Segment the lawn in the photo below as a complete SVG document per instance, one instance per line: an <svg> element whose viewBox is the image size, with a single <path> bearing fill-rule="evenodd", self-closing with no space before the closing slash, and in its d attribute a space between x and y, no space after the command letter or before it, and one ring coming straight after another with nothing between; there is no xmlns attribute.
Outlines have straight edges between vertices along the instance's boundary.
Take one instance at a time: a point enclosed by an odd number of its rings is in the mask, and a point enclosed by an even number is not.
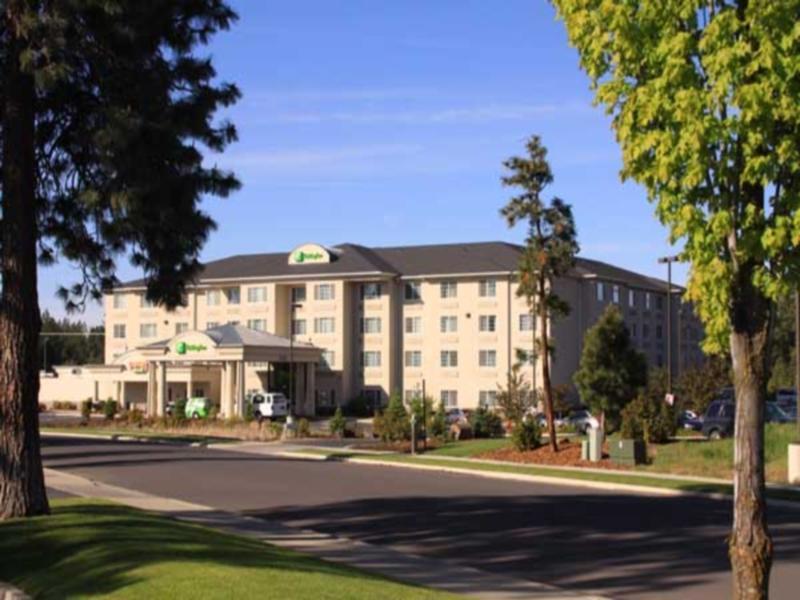
<svg viewBox="0 0 800 600"><path fill-rule="evenodd" d="M725 478L732 477L733 455L733 439L713 441L701 439L676 441L667 444L650 447L651 464L640 467L641 470L686 475ZM788 474L788 443L797 437L795 425L787 425L767 424L765 432L765 450L766 476L769 482L786 483Z"/></svg>
<svg viewBox="0 0 800 600"><path fill-rule="evenodd" d="M494 439L475 439L448 443L436 449L429 451L427 455L433 455L459 457L473 457L489 451L495 450L509 446L511 442L509 438L498 438Z"/></svg>
<svg viewBox="0 0 800 600"><path fill-rule="evenodd" d="M449 594L394 582L350 568L336 565L245 538L221 533L207 528L186 524L123 506L93 501L69 499L54 501L52 516L0 523L0 581L10 582L36 598L225 598L370 599L374 598L425 599L454 598Z"/></svg>
<svg viewBox="0 0 800 600"><path fill-rule="evenodd" d="M118 436L127 437L150 441L164 441L184 443L203 443L207 444L218 443L230 443L239 442L238 438L199 434L182 433L167 431L155 431L130 428L100 427L84 427L76 426L54 427L44 425L40 430L45 433L59 433L104 436Z"/></svg>

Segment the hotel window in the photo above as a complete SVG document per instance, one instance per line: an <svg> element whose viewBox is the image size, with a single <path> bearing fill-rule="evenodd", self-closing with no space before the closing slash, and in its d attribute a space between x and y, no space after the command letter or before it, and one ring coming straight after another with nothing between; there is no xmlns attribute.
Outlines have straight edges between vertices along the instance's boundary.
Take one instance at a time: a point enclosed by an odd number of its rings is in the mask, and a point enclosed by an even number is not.
<svg viewBox="0 0 800 600"><path fill-rule="evenodd" d="M361 319L361 329L362 333L369 334L377 334L381 333L381 318L377 317L369 317Z"/></svg>
<svg viewBox="0 0 800 600"><path fill-rule="evenodd" d="M296 286L291 288L291 299L292 303L300 303L306 301L306 290L305 286Z"/></svg>
<svg viewBox="0 0 800 600"><path fill-rule="evenodd" d="M315 286L315 300L324 301L329 300L333 300L335 297L335 289L333 284L319 284Z"/></svg>
<svg viewBox="0 0 800 600"><path fill-rule="evenodd" d="M186 331L188 331L188 323L184 322L179 322L175 324L175 331L176 335L182 333Z"/></svg>
<svg viewBox="0 0 800 600"><path fill-rule="evenodd" d="M219 326L219 322L215 321L208 321L206 324L206 329L211 329L215 328Z"/></svg>
<svg viewBox="0 0 800 600"><path fill-rule="evenodd" d="M446 408L454 408L458 406L458 394L456 390L442 390L440 393L440 400Z"/></svg>
<svg viewBox="0 0 800 600"><path fill-rule="evenodd" d="M457 316L441 316L440 319L440 333L455 333L457 330Z"/></svg>
<svg viewBox="0 0 800 600"><path fill-rule="evenodd" d="M479 283L479 297L496 297L496 281L492 279L493 280L481 280Z"/></svg>
<svg viewBox="0 0 800 600"><path fill-rule="evenodd" d="M618 285L613 285L612 290L612 299L613 303L618 304L620 303L620 289Z"/></svg>
<svg viewBox="0 0 800 600"><path fill-rule="evenodd" d="M410 334L420 334L422 331L422 317L405 317L405 333Z"/></svg>
<svg viewBox="0 0 800 600"><path fill-rule="evenodd" d="M661 325L656 325L655 333L658 340L662 339L663 334L662 327Z"/></svg>
<svg viewBox="0 0 800 600"><path fill-rule="evenodd" d="M361 296L362 300L371 300L380 299L382 291L382 286L378 283L366 283L361 285Z"/></svg>
<svg viewBox="0 0 800 600"><path fill-rule="evenodd" d="M306 325L306 321L303 319L294 319L292 322L292 334L295 336L301 335L305 335L307 330Z"/></svg>
<svg viewBox="0 0 800 600"><path fill-rule="evenodd" d="M154 323L141 323L140 326L140 338L153 338L157 336L157 325Z"/></svg>
<svg viewBox="0 0 800 600"><path fill-rule="evenodd" d="M155 303L147 298L145 294L143 292L140 296L140 307L143 308L147 309L151 308L155 308Z"/></svg>
<svg viewBox="0 0 800 600"><path fill-rule="evenodd" d="M646 310L650 310L651 306L651 293L649 292L645 292L645 308Z"/></svg>
<svg viewBox="0 0 800 600"><path fill-rule="evenodd" d="M457 282L453 281L444 281L440 283L440 297L444 299L457 297Z"/></svg>
<svg viewBox="0 0 800 600"><path fill-rule="evenodd" d="M635 306L635 292L633 289L629 289L628 292L628 303L629 307L634 308Z"/></svg>
<svg viewBox="0 0 800 600"><path fill-rule="evenodd" d="M422 366L422 355L421 351L416 350L412 351L405 351L405 366L411 368L415 367L417 368Z"/></svg>
<svg viewBox="0 0 800 600"><path fill-rule="evenodd" d="M122 309L126 308L126 295L118 293L113 295L113 309Z"/></svg>
<svg viewBox="0 0 800 600"><path fill-rule="evenodd" d="M649 327L647 324L643 324L642 327L642 338L647 339L649 336Z"/></svg>
<svg viewBox="0 0 800 600"><path fill-rule="evenodd" d="M226 299L228 304L233 305L239 305L241 301L241 291L240 287L233 287L225 290Z"/></svg>
<svg viewBox="0 0 800 600"><path fill-rule="evenodd" d="M334 333L335 329L335 319L331 317L324 317L320 318L314 318L314 332L318 334L330 334Z"/></svg>
<svg viewBox="0 0 800 600"><path fill-rule="evenodd" d="M361 356L362 358L362 366L368 368L375 368L381 366L381 351L363 351Z"/></svg>
<svg viewBox="0 0 800 600"><path fill-rule="evenodd" d="M497 403L497 390L483 390L479 392L479 406L486 408L492 408L496 407Z"/></svg>
<svg viewBox="0 0 800 600"><path fill-rule="evenodd" d="M631 326L631 336L635 338L637 335L637 327L636 323L632 323Z"/></svg>
<svg viewBox="0 0 800 600"><path fill-rule="evenodd" d="M525 313L527 314L519 314L519 331L533 331L534 327L534 319L533 315Z"/></svg>
<svg viewBox="0 0 800 600"><path fill-rule="evenodd" d="M207 306L216 306L220 305L221 301L221 294L220 290L208 290L206 295L207 301Z"/></svg>
<svg viewBox="0 0 800 600"><path fill-rule="evenodd" d="M533 352L525 349L517 348L515 352L517 362L523 365L529 364L533 364L533 360L535 356Z"/></svg>
<svg viewBox="0 0 800 600"><path fill-rule="evenodd" d="M113 337L116 339L124 339L126 336L126 328L125 324L115 324L113 327Z"/></svg>
<svg viewBox="0 0 800 600"><path fill-rule="evenodd" d="M405 285L405 300L411 302L421 301L421 284L417 282L407 282Z"/></svg>
<svg viewBox="0 0 800 600"><path fill-rule="evenodd" d="M479 350L479 367L496 367L497 363L496 350Z"/></svg>
<svg viewBox="0 0 800 600"><path fill-rule="evenodd" d="M261 286L259 287L252 287L248 288L247 296L248 298L248 303L261 303L266 302L267 298L267 290L266 286Z"/></svg>
<svg viewBox="0 0 800 600"><path fill-rule="evenodd" d="M407 404L409 404L418 398L420 394L418 390L404 390L404 399Z"/></svg>
<svg viewBox="0 0 800 600"><path fill-rule="evenodd" d="M657 310L662 310L663 308L663 298L661 295L657 295L656 298L656 306Z"/></svg>
<svg viewBox="0 0 800 600"><path fill-rule="evenodd" d="M266 319L249 319L247 322L247 327L254 330L261 331L266 331Z"/></svg>
<svg viewBox="0 0 800 600"><path fill-rule="evenodd" d="M322 365L326 368L331 369L334 367L335 361L335 352L331 350L326 350L322 352L321 358L322 360Z"/></svg>
<svg viewBox="0 0 800 600"><path fill-rule="evenodd" d="M481 315L479 318L479 332L496 332L496 315Z"/></svg>
<svg viewBox="0 0 800 600"><path fill-rule="evenodd" d="M458 355L457 351L446 350L440 352L440 366L447 368L458 367Z"/></svg>
<svg viewBox="0 0 800 600"><path fill-rule="evenodd" d="M597 301L600 302L604 301L604 284L601 282L597 282L596 285L596 289Z"/></svg>

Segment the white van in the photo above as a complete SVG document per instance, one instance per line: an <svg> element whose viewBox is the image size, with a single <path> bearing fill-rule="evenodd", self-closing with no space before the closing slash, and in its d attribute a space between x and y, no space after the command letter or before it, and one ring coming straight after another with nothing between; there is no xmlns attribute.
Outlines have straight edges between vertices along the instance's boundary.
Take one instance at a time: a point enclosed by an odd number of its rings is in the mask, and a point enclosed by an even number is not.
<svg viewBox="0 0 800 600"><path fill-rule="evenodd" d="M282 393L276 392L255 392L250 397L250 401L252 402L254 415L259 421L267 418L284 417L288 415L289 409L289 401Z"/></svg>

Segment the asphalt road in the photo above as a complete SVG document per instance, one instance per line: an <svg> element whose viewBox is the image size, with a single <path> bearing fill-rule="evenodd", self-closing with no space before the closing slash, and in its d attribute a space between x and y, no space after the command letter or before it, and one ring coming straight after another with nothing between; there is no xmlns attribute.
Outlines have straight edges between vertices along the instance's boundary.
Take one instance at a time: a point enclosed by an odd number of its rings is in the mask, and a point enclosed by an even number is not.
<svg viewBox="0 0 800 600"><path fill-rule="evenodd" d="M683 497L646 497L573 487L495 480L471 476L319 461L302 461L216 450L47 437L44 441L45 464L112 484L261 517L424 555L449 558L475 567L573 589L621 598L708 600L731 597L725 540L731 519L729 502ZM777 559L771 577L771 597L775 600L796 600L800 586L800 510L774 507L768 511Z"/></svg>

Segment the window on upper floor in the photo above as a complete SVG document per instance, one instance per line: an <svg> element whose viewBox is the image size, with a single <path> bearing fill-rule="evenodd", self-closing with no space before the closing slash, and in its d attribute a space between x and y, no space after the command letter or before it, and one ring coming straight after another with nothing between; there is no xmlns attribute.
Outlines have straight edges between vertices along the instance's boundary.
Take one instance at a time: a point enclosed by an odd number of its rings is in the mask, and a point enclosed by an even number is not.
<svg viewBox="0 0 800 600"><path fill-rule="evenodd" d="M497 355L496 350L479 350L479 367L497 367Z"/></svg>
<svg viewBox="0 0 800 600"><path fill-rule="evenodd" d="M417 302L422 300L421 289L421 284L418 282L406 282L404 288L404 299L409 302Z"/></svg>
<svg viewBox="0 0 800 600"><path fill-rule="evenodd" d="M207 302L207 306L217 306L221 304L221 290L208 290L206 294Z"/></svg>
<svg viewBox="0 0 800 600"><path fill-rule="evenodd" d="M335 296L335 288L333 284L328 283L324 284L316 284L314 290L314 294L315 300L321 301L334 300Z"/></svg>
<svg viewBox="0 0 800 600"><path fill-rule="evenodd" d="M496 332L496 315L479 315L479 332Z"/></svg>
<svg viewBox="0 0 800 600"><path fill-rule="evenodd" d="M241 287L230 287L225 290L226 300L229 305L239 305L241 301Z"/></svg>
<svg viewBox="0 0 800 600"><path fill-rule="evenodd" d="M418 368L422 366L422 352L418 350L411 351L406 351L404 355L404 363L406 367L413 368Z"/></svg>
<svg viewBox="0 0 800 600"><path fill-rule="evenodd" d="M247 322L247 327L254 330L261 331L266 331L267 327L265 319L249 319Z"/></svg>
<svg viewBox="0 0 800 600"><path fill-rule="evenodd" d="M635 292L633 289L629 289L628 292L628 305L631 309L635 307Z"/></svg>
<svg viewBox="0 0 800 600"><path fill-rule="evenodd" d="M381 298L382 292L382 285L379 283L365 283L361 285L361 296L362 300L376 300Z"/></svg>
<svg viewBox="0 0 800 600"><path fill-rule="evenodd" d="M480 390L479 393L479 398L478 405L483 408L490 409L497 407L497 390Z"/></svg>
<svg viewBox="0 0 800 600"><path fill-rule="evenodd" d="M113 296L113 309L125 309L127 305L127 296L122 293L114 293Z"/></svg>
<svg viewBox="0 0 800 600"><path fill-rule="evenodd" d="M126 324L115 324L113 327L113 337L116 339L124 339L126 336Z"/></svg>
<svg viewBox="0 0 800 600"><path fill-rule="evenodd" d="M368 368L375 368L381 366L381 351L363 351L361 355L361 362L363 367Z"/></svg>
<svg viewBox="0 0 800 600"><path fill-rule="evenodd" d="M248 287L247 295L248 303L262 303L267 301L267 286Z"/></svg>
<svg viewBox="0 0 800 600"><path fill-rule="evenodd" d="M188 331L188 323L186 322L178 322L176 323L175 324L175 333L176 335L182 333L186 331Z"/></svg>
<svg viewBox="0 0 800 600"><path fill-rule="evenodd" d="M405 334L418 334L422 333L422 317L405 317Z"/></svg>
<svg viewBox="0 0 800 600"><path fill-rule="evenodd" d="M613 285L612 290L612 299L613 303L618 304L620 303L620 290L619 285Z"/></svg>
<svg viewBox="0 0 800 600"><path fill-rule="evenodd" d="M213 329L219 326L219 322L215 321L208 321L206 324L206 329Z"/></svg>
<svg viewBox="0 0 800 600"><path fill-rule="evenodd" d="M492 297L496 297L496 280L492 279L488 279L486 280L481 280L479 283L479 296L485 298Z"/></svg>
<svg viewBox="0 0 800 600"><path fill-rule="evenodd" d="M382 325L381 318L377 317L367 317L361 319L361 332L365 334L377 334L381 333Z"/></svg>
<svg viewBox="0 0 800 600"><path fill-rule="evenodd" d="M458 392L455 390L441 390L440 395L440 400L446 408L456 408L458 405Z"/></svg>
<svg viewBox="0 0 800 600"><path fill-rule="evenodd" d="M307 332L306 322L305 319L294 319L292 322L292 333L294 336L305 335Z"/></svg>
<svg viewBox="0 0 800 600"><path fill-rule="evenodd" d="M157 336L157 324L153 323L141 323L140 326L140 338L153 338Z"/></svg>
<svg viewBox="0 0 800 600"><path fill-rule="evenodd" d="M141 293L143 294L140 294L140 307L143 308L147 309L151 308L155 308L155 303L147 298L145 293Z"/></svg>
<svg viewBox="0 0 800 600"><path fill-rule="evenodd" d="M331 334L335 332L335 319L332 317L321 317L314 319L314 332L317 334Z"/></svg>
<svg viewBox="0 0 800 600"><path fill-rule="evenodd" d="M533 331L534 327L534 316L528 313L524 313L519 315L519 331Z"/></svg>
<svg viewBox="0 0 800 600"><path fill-rule="evenodd" d="M457 332L458 324L458 320L457 316L441 316L440 319L440 333L453 333Z"/></svg>
<svg viewBox="0 0 800 600"><path fill-rule="evenodd" d="M650 310L651 306L651 293L649 292L645 292L645 308L646 310Z"/></svg>
<svg viewBox="0 0 800 600"><path fill-rule="evenodd" d="M604 301L604 286L603 282L597 282L596 285L596 295L597 301L601 302Z"/></svg>
<svg viewBox="0 0 800 600"><path fill-rule="evenodd" d="M444 350L440 352L440 366L447 368L458 367L458 352L453 350Z"/></svg>
<svg viewBox="0 0 800 600"><path fill-rule="evenodd" d="M660 294L656 296L656 306L657 310L662 310L663 308L663 298Z"/></svg>
<svg viewBox="0 0 800 600"><path fill-rule="evenodd" d="M303 284L303 286L295 286L291 288L291 299L292 303L300 303L306 301L306 288Z"/></svg>
<svg viewBox="0 0 800 600"><path fill-rule="evenodd" d="M662 327L661 325L656 325L656 331L655 329L656 339L661 340L663 336L663 332Z"/></svg>
<svg viewBox="0 0 800 600"><path fill-rule="evenodd" d="M453 298L457 298L457 282L453 281L444 281L440 283L440 296L442 299Z"/></svg>

